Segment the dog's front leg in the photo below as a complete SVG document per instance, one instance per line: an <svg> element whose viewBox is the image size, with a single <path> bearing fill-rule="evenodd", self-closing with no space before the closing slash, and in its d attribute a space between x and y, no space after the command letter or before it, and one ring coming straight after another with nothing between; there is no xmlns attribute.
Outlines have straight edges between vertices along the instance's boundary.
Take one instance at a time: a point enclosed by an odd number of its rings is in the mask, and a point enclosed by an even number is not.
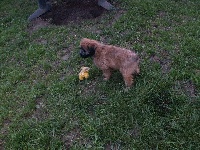
<svg viewBox="0 0 200 150"><path fill-rule="evenodd" d="M106 81L110 79L111 73L111 69L106 69L102 70L103 72L104 80Z"/></svg>

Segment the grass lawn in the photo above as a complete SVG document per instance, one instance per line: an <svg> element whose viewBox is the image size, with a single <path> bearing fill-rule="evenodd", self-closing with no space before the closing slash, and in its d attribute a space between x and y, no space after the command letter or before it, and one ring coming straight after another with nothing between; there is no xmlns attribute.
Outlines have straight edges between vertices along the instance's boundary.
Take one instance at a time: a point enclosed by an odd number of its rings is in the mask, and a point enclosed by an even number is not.
<svg viewBox="0 0 200 150"><path fill-rule="evenodd" d="M100 16L94 19L87 19L77 22L72 21L65 25L58 26L43 22L42 26L32 27L27 20L29 16L37 7L36 1L18 0L0 0L0 127L0 149L70 149L74 150L95 149L115 150L120 149L134 149L138 150L149 149L183 149L200 150L200 144L200 27L200 0L111 0L111 2L117 9L113 11L106 11ZM82 59L79 55L79 41L85 37L98 40L106 44L111 44L136 51L141 59L141 74L135 78L135 84L130 90L126 91L121 74L116 71L108 82L103 81L102 72L94 66L92 59ZM90 78L80 83L78 76L81 66L90 66Z"/></svg>

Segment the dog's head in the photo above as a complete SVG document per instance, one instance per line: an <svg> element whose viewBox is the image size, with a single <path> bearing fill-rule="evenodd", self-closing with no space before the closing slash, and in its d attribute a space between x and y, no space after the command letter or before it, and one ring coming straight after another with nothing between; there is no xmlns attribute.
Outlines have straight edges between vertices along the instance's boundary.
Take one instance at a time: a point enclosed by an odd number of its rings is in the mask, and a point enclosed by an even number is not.
<svg viewBox="0 0 200 150"><path fill-rule="evenodd" d="M96 48L98 43L96 42L98 41L87 39L88 38L83 38L80 43L80 48L81 46L80 51L80 56L83 58L85 58L93 56L95 53Z"/></svg>

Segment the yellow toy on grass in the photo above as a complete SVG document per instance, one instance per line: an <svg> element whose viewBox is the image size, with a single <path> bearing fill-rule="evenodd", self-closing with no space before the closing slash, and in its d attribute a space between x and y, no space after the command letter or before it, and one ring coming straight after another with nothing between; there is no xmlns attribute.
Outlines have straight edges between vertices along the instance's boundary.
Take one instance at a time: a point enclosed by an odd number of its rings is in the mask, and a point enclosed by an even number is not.
<svg viewBox="0 0 200 150"><path fill-rule="evenodd" d="M79 74L79 80L83 80L89 78L89 73L88 73L90 69L89 67L81 67L81 70Z"/></svg>

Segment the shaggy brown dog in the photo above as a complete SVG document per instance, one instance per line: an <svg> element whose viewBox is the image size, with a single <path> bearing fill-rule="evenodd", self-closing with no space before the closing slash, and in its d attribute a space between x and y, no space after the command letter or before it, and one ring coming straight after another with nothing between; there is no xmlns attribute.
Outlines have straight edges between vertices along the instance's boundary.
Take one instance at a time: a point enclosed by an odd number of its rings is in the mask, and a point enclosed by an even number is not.
<svg viewBox="0 0 200 150"><path fill-rule="evenodd" d="M85 58L89 57L93 57L93 62L94 60L95 65L103 71L104 79L107 80L110 78L112 70L119 70L121 73L125 82L125 86L130 87L133 83L133 74L139 74L140 71L139 66L139 59L138 55L130 50L110 45L105 45L98 42L98 41L85 38L83 38L80 43L81 48L80 53L81 57Z"/></svg>

